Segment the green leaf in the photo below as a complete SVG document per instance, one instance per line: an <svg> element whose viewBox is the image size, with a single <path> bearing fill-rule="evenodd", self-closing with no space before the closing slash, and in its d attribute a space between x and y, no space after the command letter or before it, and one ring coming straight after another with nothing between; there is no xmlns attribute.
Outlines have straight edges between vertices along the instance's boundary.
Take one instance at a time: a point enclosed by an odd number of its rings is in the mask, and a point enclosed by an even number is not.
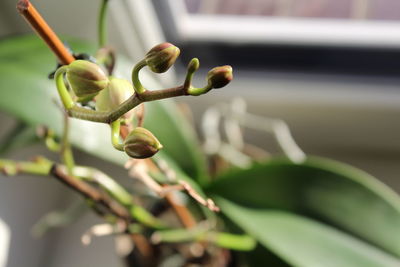
<svg viewBox="0 0 400 267"><path fill-rule="evenodd" d="M391 267L400 266L400 260L368 244L334 228L323 224L289 212L267 209L262 210L246 208L222 198L218 198L217 200L223 211L228 216L266 247L284 259L293 266L320 267L352 267L356 266L369 267Z"/></svg>
<svg viewBox="0 0 400 267"><path fill-rule="evenodd" d="M272 252L267 249L262 245L258 243L258 244L254 250L246 252L242 252L236 253L239 260L246 263L247 264L243 266L256 267L262 266L285 267L292 267L289 264Z"/></svg>
<svg viewBox="0 0 400 267"><path fill-rule="evenodd" d="M163 145L165 153L169 155L190 177L195 178L202 183L207 179L206 161L204 155L201 150L194 129L189 124L186 119L177 108L177 106L171 101L159 101L150 103L146 103L146 117L144 126L153 132L158 138Z"/></svg>
<svg viewBox="0 0 400 267"><path fill-rule="evenodd" d="M28 146L39 141L37 137L35 127L30 126L22 122L18 122L13 128L13 129L8 132L1 140L0 147L0 154L6 154L12 150Z"/></svg>
<svg viewBox="0 0 400 267"><path fill-rule="evenodd" d="M281 210L298 213L334 226L370 243L398 257L400 256L400 197L373 177L362 171L344 164L321 158L312 157L302 164L295 164L285 159L274 159L263 164L256 165L250 169L228 173L224 175L206 190L209 194L217 195L236 203L244 206L266 210L270 209Z"/></svg>
<svg viewBox="0 0 400 267"><path fill-rule="evenodd" d="M44 124L53 129L60 135L62 126L62 111L55 103L58 98L55 85L52 80L47 79L47 75L56 69L56 59L52 53L38 37L32 35L3 40L0 44L0 109L12 115L33 126ZM204 177L206 170L206 165L193 130L190 125L178 111L173 101L165 101L160 102L146 103L148 113L146 117L146 124L157 136L163 142L165 150L192 178ZM110 131L108 125L72 119L71 128L71 141L73 145L95 156L120 164L124 162L128 156L112 148L110 141ZM117 75L130 79L130 72L134 64L119 56L117 64ZM75 52L84 52L93 54L95 47L76 40L69 40L68 42ZM141 76L145 84L152 88L160 88L145 71Z"/></svg>

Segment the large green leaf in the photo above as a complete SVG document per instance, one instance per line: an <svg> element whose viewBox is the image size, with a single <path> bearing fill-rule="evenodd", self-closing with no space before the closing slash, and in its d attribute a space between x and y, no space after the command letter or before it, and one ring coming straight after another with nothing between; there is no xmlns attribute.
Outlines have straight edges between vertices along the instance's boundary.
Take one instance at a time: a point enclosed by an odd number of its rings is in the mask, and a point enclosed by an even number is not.
<svg viewBox="0 0 400 267"><path fill-rule="evenodd" d="M391 267L400 266L400 260L360 240L326 225L289 212L273 210L260 210L247 208L240 206L222 198L217 199L223 211L227 215L261 243L279 256L293 266L320 267L384 267Z"/></svg>
<svg viewBox="0 0 400 267"><path fill-rule="evenodd" d="M49 73L55 69L55 57L39 38L35 36L24 36L0 41L0 109L32 125L45 124L54 129L57 133L61 133L62 120L61 111L55 104L55 100L58 99L54 82L46 78ZM165 100L157 102L146 103L147 111L146 124L157 136L163 143L165 152L174 160L191 176L196 178L205 176L206 165L193 130L172 101ZM101 158L120 164L124 162L127 158L124 154L113 149L110 143L110 133L107 125L73 119L72 126L71 141L76 147ZM130 78L130 72L133 64L124 59L119 58L117 65L117 72L126 78ZM76 52L94 53L93 46L74 40L68 42ZM151 88L160 87L145 71L141 77L145 84Z"/></svg>
<svg viewBox="0 0 400 267"><path fill-rule="evenodd" d="M400 197L376 179L362 171L341 163L325 159L312 157L302 164L295 164L285 159L274 159L263 164L256 165L246 170L237 170L224 175L208 188L207 192L219 196L246 207L261 209L267 211L271 209L287 211L305 215L311 218L336 227L399 257L400 253Z"/></svg>

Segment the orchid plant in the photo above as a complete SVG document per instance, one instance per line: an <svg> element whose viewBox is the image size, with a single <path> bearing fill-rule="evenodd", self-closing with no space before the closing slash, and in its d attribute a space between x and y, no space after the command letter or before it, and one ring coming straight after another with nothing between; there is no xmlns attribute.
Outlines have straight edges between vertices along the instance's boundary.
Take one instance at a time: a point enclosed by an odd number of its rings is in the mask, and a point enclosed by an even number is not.
<svg viewBox="0 0 400 267"><path fill-rule="evenodd" d="M20 0L18 10L58 57L58 67L47 81L45 70L51 70L52 54L44 47L36 49L35 60L27 61L30 48L40 44L37 37L23 37L0 42L0 108L20 119L24 127L19 127L3 141L0 151L3 155L11 148L29 144L25 140L32 140L31 129L36 128L35 133L50 151L57 153L60 157L59 161L39 155L29 161L0 158L0 170L9 177L24 173L55 178L83 197L78 206L45 215L34 227L35 232L42 234L51 229L67 225L79 217L78 208L88 207L103 219L103 223L92 227L82 235L82 242L88 246L93 236L113 235L117 239L123 238L130 244L121 257L126 258L127 265L156 266L169 263L175 266L274 266L400 266L400 198L396 193L373 177L360 170L342 163L305 154L294 141L286 124L281 120L260 117L247 112L243 101L239 100L209 108L203 118L204 146L200 146L194 130L173 102L165 99L181 96L199 96L228 85L233 79L231 66L226 65L210 69L203 87L193 87L192 80L200 65L196 57L188 63L184 81L178 86L164 89L150 90L140 81L139 72L146 67L153 73L164 73L174 65L180 53L180 49L170 43L156 44L138 63L122 67L130 69L131 77L120 77L115 74L119 55L107 46L106 19L108 0L103 0L100 7L97 50L92 55L71 53L51 30L29 0ZM95 167L79 165L74 157L73 146L126 167L127 175L144 185L139 192L123 185L116 179ZM243 128L251 128L273 133L285 156L275 157L243 140ZM87 121L109 125L108 144L103 143L104 131L82 131L95 125ZM9 96L15 96L17 92L31 101L32 105L16 102L9 104ZM16 70L26 71L26 65L32 63L31 72L20 79ZM93 46L71 42L73 49L89 49ZM16 43L25 43L25 50L17 49ZM225 129L226 141L219 133L221 127ZM93 141L97 146L88 146L84 139ZM50 101L56 95L56 103Z"/></svg>

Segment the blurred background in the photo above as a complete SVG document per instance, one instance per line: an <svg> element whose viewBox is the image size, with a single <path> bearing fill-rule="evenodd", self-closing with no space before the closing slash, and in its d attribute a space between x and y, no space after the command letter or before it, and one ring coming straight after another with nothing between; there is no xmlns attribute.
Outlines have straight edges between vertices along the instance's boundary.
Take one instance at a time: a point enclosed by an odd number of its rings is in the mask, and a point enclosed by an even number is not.
<svg viewBox="0 0 400 267"><path fill-rule="evenodd" d="M200 58L201 68L194 83L201 85L208 70L213 66L229 64L233 66L235 79L228 87L197 98L181 98L176 100L191 107L197 127L205 110L211 105L241 97L246 101L250 112L268 117L279 118L287 122L297 143L308 154L325 156L351 164L372 174L399 192L400 150L400 127L398 122L400 113L400 2L395 0L123 0L110 0L109 43L134 61L139 61L152 46L165 40L174 43L181 48L181 60L174 70L154 78L163 86L172 86L182 81L185 74L185 64L193 57ZM118 259L113 253L113 240L108 237L96 239L88 248L80 244L80 235L97 220L94 215L88 214L80 221L65 229L53 231L40 240L31 238L30 227L46 212L65 205L76 197L55 181L28 177L18 178L0 178L0 217L12 231L7 266L120 266ZM95 42L97 17L100 1L56 0L31 1L58 34ZM15 8L16 0L1 0L0 5L0 39L32 32ZM250 130L245 132L245 140L272 153L280 153L273 137ZM101 165L115 175L124 175L124 170L79 152L77 159L84 165ZM10 157L23 159L30 155L47 153L43 147L37 146L13 153ZM16 123L7 114L0 113L1 137Z"/></svg>

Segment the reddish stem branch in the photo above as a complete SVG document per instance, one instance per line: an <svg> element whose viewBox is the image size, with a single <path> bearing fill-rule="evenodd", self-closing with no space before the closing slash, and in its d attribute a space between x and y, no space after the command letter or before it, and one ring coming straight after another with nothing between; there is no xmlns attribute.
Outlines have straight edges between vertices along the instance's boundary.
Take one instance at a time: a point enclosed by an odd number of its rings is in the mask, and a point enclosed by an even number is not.
<svg viewBox="0 0 400 267"><path fill-rule="evenodd" d="M173 193L167 193L165 197L168 202L171 206L186 229L187 228L193 228L197 223L191 212L189 211L187 207L180 204L175 201L174 198Z"/></svg>
<svg viewBox="0 0 400 267"><path fill-rule="evenodd" d="M74 190L79 193L86 198L90 199L97 203L102 205L106 208L112 213L118 217L128 222L130 221L130 216L126 208L121 205L115 201L106 194L101 191L96 189L90 185L72 176L70 176L61 168L57 165L53 165L52 169L50 170L50 174L66 185Z"/></svg>
<svg viewBox="0 0 400 267"><path fill-rule="evenodd" d="M30 2L29 0L20 0L17 4L17 8L20 13L41 38L42 38L59 59L60 63L67 65L74 61L75 59L70 52L69 52L61 41L50 27L36 9Z"/></svg>

